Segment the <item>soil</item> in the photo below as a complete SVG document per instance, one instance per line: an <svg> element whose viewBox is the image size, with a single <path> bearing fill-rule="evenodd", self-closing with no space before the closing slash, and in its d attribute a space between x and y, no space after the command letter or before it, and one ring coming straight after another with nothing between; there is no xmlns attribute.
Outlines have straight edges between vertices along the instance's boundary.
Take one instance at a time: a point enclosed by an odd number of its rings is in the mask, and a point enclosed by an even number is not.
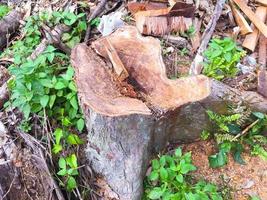
<svg viewBox="0 0 267 200"><path fill-rule="evenodd" d="M267 200L267 163L258 157L253 157L248 153L243 153L243 158L246 163L245 165L241 165L235 162L231 156L229 156L229 161L227 165L223 167L214 169L209 167L208 156L214 154L216 150L214 146L214 142L210 141L199 141L188 145L184 145L183 148L184 152L192 151L193 164L199 169L193 174L198 178L207 180L222 186L225 185L229 186L231 191L232 197L235 200L249 200L251 196L258 196L263 200Z"/></svg>

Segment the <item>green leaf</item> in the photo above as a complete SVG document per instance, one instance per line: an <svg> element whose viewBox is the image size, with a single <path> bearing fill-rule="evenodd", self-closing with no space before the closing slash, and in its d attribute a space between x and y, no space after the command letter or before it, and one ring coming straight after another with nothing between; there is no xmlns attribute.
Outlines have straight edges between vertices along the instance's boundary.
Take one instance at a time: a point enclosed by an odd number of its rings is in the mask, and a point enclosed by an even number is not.
<svg viewBox="0 0 267 200"><path fill-rule="evenodd" d="M66 87L64 83L60 81L58 81L55 85L55 89L60 90Z"/></svg>
<svg viewBox="0 0 267 200"><path fill-rule="evenodd" d="M63 148L62 147L60 144L56 144L54 145L52 150L54 154L56 154L60 152L60 150L61 152Z"/></svg>
<svg viewBox="0 0 267 200"><path fill-rule="evenodd" d="M83 144L83 142L79 137L78 135L74 134L69 134L67 138L67 142L72 145L76 145Z"/></svg>
<svg viewBox="0 0 267 200"><path fill-rule="evenodd" d="M156 187L154 188L149 192L148 197L148 198L153 200L160 199L161 195L162 196L164 192L160 187Z"/></svg>
<svg viewBox="0 0 267 200"><path fill-rule="evenodd" d="M84 128L85 123L83 119L79 119L77 122L77 130L78 128L79 132L83 132L82 131Z"/></svg>
<svg viewBox="0 0 267 200"><path fill-rule="evenodd" d="M78 105L77 98L78 97L74 96L70 99L70 102L73 108L77 110L78 110Z"/></svg>
<svg viewBox="0 0 267 200"><path fill-rule="evenodd" d="M208 158L209 160L210 167L215 168L221 167L227 164L228 159L227 158L227 154L225 152L221 151L218 151L220 152L214 155L208 157L210 158Z"/></svg>
<svg viewBox="0 0 267 200"><path fill-rule="evenodd" d="M59 162L59 167L62 169L66 169L66 162L64 158L62 157L60 157L59 161L58 164Z"/></svg>
<svg viewBox="0 0 267 200"><path fill-rule="evenodd" d="M152 169L155 170L159 169L160 168L160 164L158 160L154 159L153 161L152 159Z"/></svg>
<svg viewBox="0 0 267 200"><path fill-rule="evenodd" d="M159 176L158 172L156 171L152 171L148 178L152 181L154 181L158 180Z"/></svg>
<svg viewBox="0 0 267 200"><path fill-rule="evenodd" d="M181 164L181 168L180 172L183 174L187 174L188 172L196 170L196 167L194 165L187 163L183 163L185 164Z"/></svg>
<svg viewBox="0 0 267 200"><path fill-rule="evenodd" d="M22 107L22 111L24 115L25 119L28 119L31 111L31 106L28 104L24 104Z"/></svg>
<svg viewBox="0 0 267 200"><path fill-rule="evenodd" d="M63 136L63 130L59 128L57 128L54 133L56 144L60 144L60 141Z"/></svg>
<svg viewBox="0 0 267 200"><path fill-rule="evenodd" d="M47 95L45 95L41 97L40 102L41 105L44 109L46 107L49 101L49 96Z"/></svg>
<svg viewBox="0 0 267 200"><path fill-rule="evenodd" d="M183 175L181 174L177 174L179 175L176 175L175 179L176 177L176 179L179 183L183 183L184 179L183 180Z"/></svg>
<svg viewBox="0 0 267 200"><path fill-rule="evenodd" d="M259 112L253 112L252 114L259 119L264 119L265 117L265 115L263 113Z"/></svg>
<svg viewBox="0 0 267 200"><path fill-rule="evenodd" d="M77 187L77 184L75 179L71 176L70 176L67 181L67 190L70 191L71 191Z"/></svg>
<svg viewBox="0 0 267 200"><path fill-rule="evenodd" d="M54 104L56 99L56 95L51 95L49 99L50 99L49 102L49 107L52 108Z"/></svg>
<svg viewBox="0 0 267 200"><path fill-rule="evenodd" d="M166 169L162 167L160 169L160 176L163 181L166 181L168 178L168 173Z"/></svg>
<svg viewBox="0 0 267 200"><path fill-rule="evenodd" d="M39 81L42 86L50 88L53 88L53 85L50 79L40 79Z"/></svg>
<svg viewBox="0 0 267 200"><path fill-rule="evenodd" d="M66 169L62 169L56 173L60 176L65 176L67 174L67 170Z"/></svg>
<svg viewBox="0 0 267 200"><path fill-rule="evenodd" d="M179 148L175 150L175 156L177 157L181 157L182 156L182 152L181 148Z"/></svg>

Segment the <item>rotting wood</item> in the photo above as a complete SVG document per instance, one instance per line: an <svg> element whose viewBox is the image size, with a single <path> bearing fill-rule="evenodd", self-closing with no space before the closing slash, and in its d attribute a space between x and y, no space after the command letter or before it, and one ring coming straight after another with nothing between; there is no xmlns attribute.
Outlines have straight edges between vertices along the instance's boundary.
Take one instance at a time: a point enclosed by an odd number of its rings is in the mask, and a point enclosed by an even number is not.
<svg viewBox="0 0 267 200"><path fill-rule="evenodd" d="M19 21L22 20L23 16L23 13L16 10L12 10L1 20L0 21L0 50L1 50L6 46L8 41L13 33L15 33L19 27L20 24Z"/></svg>
<svg viewBox="0 0 267 200"><path fill-rule="evenodd" d="M239 10L234 6L232 1L228 1L230 2L231 9L236 22L240 29L241 35L245 35L249 33L252 33L253 32L252 28L251 28L246 20Z"/></svg>
<svg viewBox="0 0 267 200"><path fill-rule="evenodd" d="M251 21L259 30L266 38L267 36L267 26L262 21L258 19L258 17L246 4L243 0L233 0L237 5L245 14Z"/></svg>
<svg viewBox="0 0 267 200"><path fill-rule="evenodd" d="M214 31L218 20L221 15L222 11L222 10L225 4L225 0L218 0L215 7L213 14L213 15L203 34L201 39L201 43L199 47L196 55L190 67L190 69L189 74L194 75L200 74L202 70L202 63L204 59L203 55L202 55L206 49L212 35Z"/></svg>
<svg viewBox="0 0 267 200"><path fill-rule="evenodd" d="M128 10L133 14L134 14L140 11L155 10L159 9L163 9L167 8L167 4L165 3L155 3L151 2L147 3L135 2L129 2L127 5Z"/></svg>
<svg viewBox="0 0 267 200"><path fill-rule="evenodd" d="M260 32L259 31L253 24L251 25L253 32L250 34L246 35L246 36L242 44L242 46L254 52L256 46L258 42ZM267 8L262 6L258 6L260 7L257 7L255 14L258 18L259 21L265 22L267 13Z"/></svg>
<svg viewBox="0 0 267 200"><path fill-rule="evenodd" d="M129 200L136 200L141 198L143 188L142 183L150 158L166 146L167 142L190 141L198 139L202 130L209 129L211 125L206 113L207 108L223 114L227 111L229 104L243 102L253 110L267 111L267 100L255 92L243 92L232 88L218 81L210 79L202 75L195 76L173 80L167 78L164 64L162 60L160 42L159 40L151 37L142 37L135 27L127 26L116 31L107 37L115 49L129 74L129 82L139 94L137 98L130 98L121 94L116 82L112 77L107 66L109 57L103 45L104 38L97 39L89 48L86 44L79 44L72 50L71 61L75 71L75 81L77 86L80 105L85 116L88 135L87 157L92 164L92 168L103 177L112 190L118 195L118 199Z"/></svg>
<svg viewBox="0 0 267 200"><path fill-rule="evenodd" d="M0 86L0 107L1 109L4 104L9 98L9 93L7 85L7 82L4 83L4 84Z"/></svg>
<svg viewBox="0 0 267 200"><path fill-rule="evenodd" d="M110 60L113 66L113 68L118 77L119 81L124 81L129 75L123 64L120 59L116 51L110 42L108 38L107 37L104 41L103 39L103 44Z"/></svg>
<svg viewBox="0 0 267 200"><path fill-rule="evenodd" d="M257 89L258 93L264 96L265 97L267 97L267 80L266 63L266 58L267 54L266 50L267 46L267 38L262 35L260 35L259 46L259 61L260 67L258 73L258 82Z"/></svg>
<svg viewBox="0 0 267 200"><path fill-rule="evenodd" d="M200 20L197 18L196 17L193 21L193 26L195 27L195 31L194 35L190 38L192 47L192 51L193 53L197 50L200 45L201 36L200 34L200 30L202 22L201 18Z"/></svg>
<svg viewBox="0 0 267 200"><path fill-rule="evenodd" d="M0 134L1 138L0 143L0 150L1 154L0 157L1 162L0 169L1 174L5 174L5 176L0 176L0 199L13 199L28 200L29 198L36 199L40 199L63 200L65 199L62 194L57 184L50 173L46 162L41 149L33 142L34 139L29 135L24 133L18 132L12 134L18 133L16 140L13 139L11 135L7 131L3 133L0 129ZM0 120L0 126L3 126L3 124ZM22 137L24 141L21 141Z"/></svg>

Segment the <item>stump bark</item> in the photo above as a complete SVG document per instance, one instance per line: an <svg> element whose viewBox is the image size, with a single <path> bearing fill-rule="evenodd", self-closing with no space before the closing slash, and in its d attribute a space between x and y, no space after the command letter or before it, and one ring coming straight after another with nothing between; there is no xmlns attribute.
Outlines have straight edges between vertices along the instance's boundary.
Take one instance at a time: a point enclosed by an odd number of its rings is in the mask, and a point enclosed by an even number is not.
<svg viewBox="0 0 267 200"><path fill-rule="evenodd" d="M154 156L165 147L168 142L191 141L198 139L201 131L211 126L206 114L206 108L216 108L217 111L224 112L228 102L241 101L248 93L242 93L201 75L171 80L167 78L163 61L161 55L160 40L150 37L142 37L135 27L127 26L106 37L97 40L89 47L84 44L79 44L73 49L71 57L75 72L75 81L77 85L80 104L85 115L88 132L88 145L86 154L91 163L93 169L103 177L119 199L128 200L134 200L141 199L143 188L143 179L150 160ZM126 81L120 82L114 72L103 42L107 38L111 42L129 75ZM267 110L267 104L265 99L255 93L249 93L261 101L260 107ZM250 99L245 98L250 105Z"/></svg>

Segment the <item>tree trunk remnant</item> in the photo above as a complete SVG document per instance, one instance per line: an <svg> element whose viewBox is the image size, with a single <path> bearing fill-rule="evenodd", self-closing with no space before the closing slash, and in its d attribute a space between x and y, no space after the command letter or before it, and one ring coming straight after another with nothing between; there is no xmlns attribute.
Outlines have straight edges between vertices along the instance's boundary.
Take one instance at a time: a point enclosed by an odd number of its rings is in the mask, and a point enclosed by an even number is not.
<svg viewBox="0 0 267 200"><path fill-rule="evenodd" d="M206 109L211 109L222 112L226 112L227 102L243 101L251 105L267 111L267 101L256 93L240 92L221 83L200 75L172 80L167 78L161 53L160 40L150 37L142 37L135 27L127 26L118 30L109 36L100 39L96 41L89 47L84 44L77 45L73 50L71 56L72 64L75 70L75 81L77 85L80 104L85 116L88 133L88 146L86 152L94 170L102 176L110 187L117 195L117 199L130 200L141 199L143 188L143 181L150 159L165 147L168 142L191 141L198 139L201 131L210 127L210 123L206 114ZM108 55L103 44L106 38L110 41L129 74L128 80L121 82L117 79ZM257 102L251 101L250 96L254 97Z"/></svg>
<svg viewBox="0 0 267 200"><path fill-rule="evenodd" d="M16 10L13 10L1 20L0 21L0 50L1 50L6 46L11 34L15 33L19 27L19 21L22 20L24 14Z"/></svg>

